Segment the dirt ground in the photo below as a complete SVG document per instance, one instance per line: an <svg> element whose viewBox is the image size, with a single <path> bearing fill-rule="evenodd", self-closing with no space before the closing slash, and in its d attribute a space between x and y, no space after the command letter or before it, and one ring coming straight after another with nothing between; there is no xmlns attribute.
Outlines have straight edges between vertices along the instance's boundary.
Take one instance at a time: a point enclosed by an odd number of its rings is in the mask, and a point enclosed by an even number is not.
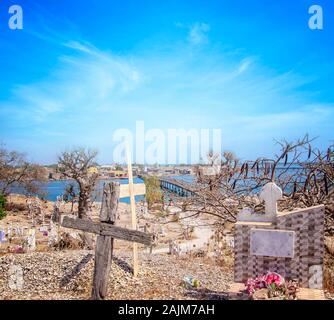
<svg viewBox="0 0 334 320"><path fill-rule="evenodd" d="M173 256L166 254L170 240L175 240L180 244L195 243L204 233L202 228L189 239L184 239L184 224L187 224L186 220L178 220L172 215L161 215L157 212L138 217L139 225L142 229L146 226L148 232L157 232L159 236L158 242L151 255L149 249L139 245L140 269L139 276L134 280L131 269L132 261L132 244L122 241L115 241L115 255L109 282L108 299L129 299L133 300L148 299L227 299L227 291L233 280L233 251L227 246L221 251L219 256L208 255L202 248L192 248L189 253L178 256ZM0 244L0 299L45 300L73 300L89 299L91 290L94 261L94 252L75 248L71 250L56 251L48 246L48 237L38 231L36 235L37 243L37 251L32 253L16 254L10 253L11 249L24 241L24 237L14 237L10 243ZM16 204L19 210L15 209L9 212L6 218L0 221L0 230L6 230L10 227L24 227L28 229L32 227L32 220L25 205L27 200L22 196L12 196L9 200ZM326 249L324 279L327 298L334 299L334 238L326 238ZM130 228L131 224L130 206L120 202L118 226ZM44 202L44 224L41 217L35 217L34 221L36 230L43 226L49 226L50 219L53 206L53 202ZM24 284L21 289L11 289L9 283L13 277L12 266L22 271L22 277ZM186 276L191 276L200 281L200 288L186 288L183 281ZM209 225L215 222L209 217L202 217L198 224ZM100 207L94 203L92 219L98 219ZM71 214L70 203L61 207L62 213Z"/></svg>
<svg viewBox="0 0 334 320"><path fill-rule="evenodd" d="M140 229L147 227L147 232L158 233L159 239L151 254L149 249L139 245L140 269L138 278L133 279L131 267L132 261L131 254L133 244L122 241L115 241L115 255L109 282L108 299L200 299L204 298L219 299L225 299L227 290L232 280L232 252L219 259L206 257L199 248L192 248L189 253L176 257L158 251L165 252L171 240L175 240L180 244L197 239L195 233L188 239L184 239L184 227L188 224L186 220L177 220L173 214L163 215L156 212L138 216ZM0 271L0 299L21 299L25 300L36 299L50 300L65 299L89 299L91 290L94 261L94 252L78 249L71 250L55 251L47 246L48 237L39 232L40 227L49 225L53 206L53 202L43 202L44 224L42 217L34 217L34 226L36 230L37 250L32 253L16 254L9 252L9 247L17 246L23 241L24 237L13 237L10 243L1 244ZM0 229L5 231L9 228L32 228L32 218L25 207L27 199L23 196L10 196L9 201L15 203L15 208L9 212L6 218L0 221ZM120 202L118 226L130 228L131 224L130 206ZM13 276L12 267L22 270L23 285L21 289L11 289L9 284ZM201 286L195 290L185 288L183 281L185 276L191 276L199 280ZM100 208L98 204L93 204L92 220L97 220ZM61 206L61 213L71 214L71 204ZM213 222L208 217L204 217L199 224L209 224Z"/></svg>
<svg viewBox="0 0 334 320"><path fill-rule="evenodd" d="M152 255L140 253L140 271L137 278L133 278L131 271L132 258L130 254L121 253L116 251L110 275L107 299L117 300L124 299L128 300L156 299L160 300L171 299L226 299L228 286L232 283L231 260L228 256L226 260L217 262L211 259L201 257L189 256L176 257L168 255ZM44 253L36 253L17 255L10 255L0 258L0 271L2 275L0 282L0 299L7 300L84 300L90 298L94 259L93 252L87 251L68 251L64 252ZM24 284L22 290L12 290L7 286L10 276L10 268L13 264L23 269ZM191 276L199 280L200 284L199 288L186 288L182 280L187 276Z"/></svg>
<svg viewBox="0 0 334 320"><path fill-rule="evenodd" d="M15 229L20 228L24 229L24 236L12 234L10 241L0 245L0 255L15 249L16 246L22 245L25 240L25 236L32 227L36 228L36 234L37 252L43 252L48 250L47 245L49 236L42 232L40 228L45 227L50 228L50 220L54 204L53 202L45 201L41 203L43 210L43 218L41 215L32 217L28 212L27 203L27 197L19 195L12 195L8 198L8 202L15 204L14 209L8 212L6 217L0 221L0 230L7 232L9 228ZM175 219L173 214L167 215L162 215L156 212L146 214L145 217L138 213L138 222L139 230L157 234L158 238L155 244L155 249L168 248L170 241L173 240L180 244L185 242L190 239L185 239L184 234L186 220L179 221ZM118 211L120 219L116 221L118 226L126 228L131 228L131 221L130 206L125 203L119 203ZM94 220L98 220L100 209L99 203L93 203L91 218ZM116 249L131 250L133 244L124 242L116 242ZM71 211L71 204L62 204L60 210L62 215L67 214L73 214ZM212 223L212 219L205 217L199 224L204 223ZM73 230L66 230L61 228L60 232L71 232L73 235ZM137 212L140 212L140 204L137 204ZM191 239L196 238L196 234L191 234Z"/></svg>

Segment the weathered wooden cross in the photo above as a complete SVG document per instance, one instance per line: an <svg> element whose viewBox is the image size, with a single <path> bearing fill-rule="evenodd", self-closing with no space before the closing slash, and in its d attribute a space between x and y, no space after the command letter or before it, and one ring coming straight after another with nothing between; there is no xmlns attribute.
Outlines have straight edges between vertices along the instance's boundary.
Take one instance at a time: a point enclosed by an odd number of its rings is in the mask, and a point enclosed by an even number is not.
<svg viewBox="0 0 334 320"><path fill-rule="evenodd" d="M95 254L95 262L92 295L92 300L100 300L106 297L107 291L108 279L112 261L114 239L119 239L151 246L153 239L153 235L138 231L136 229L132 230L115 226L117 209L118 208L119 198L129 197L133 198L137 195L141 195L145 194L145 184L133 184L121 185L116 182L111 182L104 186L102 203L100 215L100 222L94 222L90 220L76 219L65 217L62 222L62 227L81 230L85 232L97 234ZM134 261L134 273L136 276L137 261Z"/></svg>

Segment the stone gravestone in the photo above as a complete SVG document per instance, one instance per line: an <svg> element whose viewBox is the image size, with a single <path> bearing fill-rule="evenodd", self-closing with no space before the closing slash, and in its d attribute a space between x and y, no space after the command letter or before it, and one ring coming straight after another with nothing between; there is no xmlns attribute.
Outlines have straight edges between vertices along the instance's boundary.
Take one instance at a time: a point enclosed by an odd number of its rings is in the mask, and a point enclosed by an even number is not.
<svg viewBox="0 0 334 320"><path fill-rule="evenodd" d="M30 229L27 238L27 246L28 252L32 252L36 250L36 229Z"/></svg>
<svg viewBox="0 0 334 320"><path fill-rule="evenodd" d="M289 279L297 279L303 288L322 289L323 285L324 228L324 217L325 209L324 205L317 206L288 212L277 212L277 201L282 197L282 193L278 186L273 183L268 183L262 190L259 197L266 202L265 209L265 214L252 213L248 210L244 210L239 213L235 227L235 261L234 274L235 282L245 282L248 278L252 278L266 274L268 271L276 272Z"/></svg>
<svg viewBox="0 0 334 320"><path fill-rule="evenodd" d="M21 266L15 265L14 264L10 266L8 272L9 277L8 278L8 285L11 290L13 290L18 291L23 289L24 283L23 270Z"/></svg>
<svg viewBox="0 0 334 320"><path fill-rule="evenodd" d="M50 231L48 235L48 246L52 247L59 241L58 232L58 227L51 219L50 224Z"/></svg>

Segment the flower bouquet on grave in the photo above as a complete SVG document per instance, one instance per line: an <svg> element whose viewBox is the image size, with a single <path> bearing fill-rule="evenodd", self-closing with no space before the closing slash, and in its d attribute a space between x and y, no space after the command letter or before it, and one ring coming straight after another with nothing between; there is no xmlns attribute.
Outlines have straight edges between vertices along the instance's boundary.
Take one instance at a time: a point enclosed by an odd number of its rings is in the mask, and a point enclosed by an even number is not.
<svg viewBox="0 0 334 320"><path fill-rule="evenodd" d="M297 300L297 293L299 289L299 285L298 280L289 280L286 284L285 286L286 290L285 294L287 299L290 300Z"/></svg>
<svg viewBox="0 0 334 320"><path fill-rule="evenodd" d="M184 277L183 281L182 285L183 284L185 288L190 289L194 289L194 288L196 289L200 287L200 283L199 280L194 278L195 277L189 276L185 276L187 277Z"/></svg>
<svg viewBox="0 0 334 320"><path fill-rule="evenodd" d="M21 254L25 253L25 250L23 245L16 245L16 246L12 248L10 247L7 248L8 253L17 254Z"/></svg>
<svg viewBox="0 0 334 320"><path fill-rule="evenodd" d="M296 299L296 295L298 288L298 283L295 281L287 281L280 275L276 273L272 272L268 272L266 275L257 277L254 279L251 278L247 280L246 284L245 284L247 292L252 299L272 299L283 300L287 299L291 300Z"/></svg>

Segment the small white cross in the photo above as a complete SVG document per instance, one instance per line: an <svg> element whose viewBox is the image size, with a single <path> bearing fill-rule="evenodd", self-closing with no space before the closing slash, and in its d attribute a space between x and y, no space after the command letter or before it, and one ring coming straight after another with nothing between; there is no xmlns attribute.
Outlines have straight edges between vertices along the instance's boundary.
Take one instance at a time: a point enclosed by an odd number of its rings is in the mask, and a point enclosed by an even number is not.
<svg viewBox="0 0 334 320"><path fill-rule="evenodd" d="M271 182L270 182L263 187L260 194L260 199L265 201L265 213L268 215L272 216L276 216L277 214L277 201L283 197L283 193L281 189L275 183Z"/></svg>

